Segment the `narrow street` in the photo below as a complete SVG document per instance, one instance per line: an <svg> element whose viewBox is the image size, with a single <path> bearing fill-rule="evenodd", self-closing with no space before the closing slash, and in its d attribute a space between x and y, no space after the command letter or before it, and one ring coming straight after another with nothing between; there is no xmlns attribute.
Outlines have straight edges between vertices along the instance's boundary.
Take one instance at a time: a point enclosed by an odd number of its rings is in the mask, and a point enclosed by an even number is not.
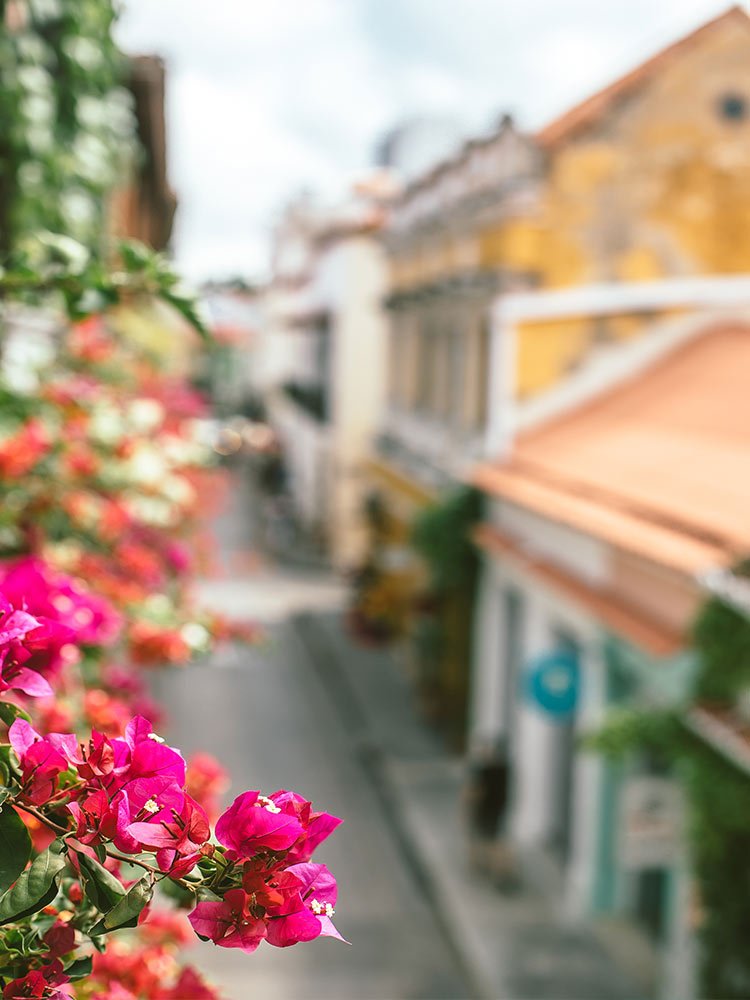
<svg viewBox="0 0 750 1000"><path fill-rule="evenodd" d="M316 662L316 645L305 640L305 608L333 611L344 597L341 585L319 570L260 567L242 576L209 582L204 598L237 617L255 617L268 627L265 643L180 670L168 670L155 675L154 686L167 711L169 738L186 754L201 749L218 755L233 776L228 800L248 787L271 791L281 787L295 789L346 821L316 856L330 866L338 878L340 894L335 922L352 947L327 939L281 951L264 945L253 955L206 945L195 948L190 957L224 991L228 1000L240 1000L265 993L277 1000L294 1000L307 996L380 1000L395 998L457 998L471 996L400 842L396 826L357 745L356 720L345 719L345 706L326 682L325 664ZM220 542L225 553L251 547L259 527L252 500L239 480L230 513L220 520Z"/></svg>

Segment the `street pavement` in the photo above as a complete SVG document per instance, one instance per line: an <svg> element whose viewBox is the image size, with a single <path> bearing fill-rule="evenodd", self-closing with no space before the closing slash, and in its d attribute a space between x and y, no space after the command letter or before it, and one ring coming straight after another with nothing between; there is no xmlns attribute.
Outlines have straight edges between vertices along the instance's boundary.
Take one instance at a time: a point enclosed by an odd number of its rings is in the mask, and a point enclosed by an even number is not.
<svg viewBox="0 0 750 1000"><path fill-rule="evenodd" d="M351 946L327 939L280 950L263 945L253 956L204 944L194 949L189 958L223 989L228 1000L239 1000L264 995L277 1000L299 1000L308 996L346 1000L386 1000L390 998L457 998L470 996L456 962L393 831L392 822L356 751L346 728L292 624L272 626L265 645L231 661L164 671L155 678L155 688L171 719L167 735L186 755L199 748L215 754L227 765L233 778L230 797L247 788L299 790L316 804L346 820L318 855L338 877L340 889L335 922Z"/></svg>
<svg viewBox="0 0 750 1000"><path fill-rule="evenodd" d="M166 735L187 754L199 749L215 754L230 771L232 783L226 802L247 788L296 790L346 821L315 856L332 868L340 884L335 924L352 945L325 939L279 951L264 944L252 955L200 943L186 956L223 990L226 1000L242 1000L264 994L276 1000L300 1000L311 996L333 1000L635 1000L642 992L631 984L587 928L573 925L530 888L509 896L470 869L461 806L465 775L460 759L448 754L416 712L408 681L387 651L354 646L341 624L346 588L302 548L281 562L264 546L258 498L248 477L235 474L230 508L216 524L223 572L200 586L198 595L205 604L240 621L253 619L265 627L265 641L253 647L229 646L207 662L156 672L152 684L170 719Z"/></svg>

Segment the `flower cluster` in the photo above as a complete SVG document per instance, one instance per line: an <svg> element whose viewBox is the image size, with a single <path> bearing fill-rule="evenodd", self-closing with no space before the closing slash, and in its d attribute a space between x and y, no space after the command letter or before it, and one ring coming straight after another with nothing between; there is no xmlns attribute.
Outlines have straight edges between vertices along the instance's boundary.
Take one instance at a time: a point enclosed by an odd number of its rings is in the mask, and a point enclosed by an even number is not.
<svg viewBox="0 0 750 1000"><path fill-rule="evenodd" d="M219 761L198 753L189 762L154 733L162 714L149 695L141 667L186 662L226 639L255 640L253 626L238 629L193 607L189 587L209 544L205 525L226 487L219 471L208 468L198 420L205 408L182 376L163 374L149 349L99 316L56 333L32 359L24 330L5 339L0 354L0 648L0 742L0 992L4 998L107 1000L214 1000L215 992L177 958L185 935L251 951L263 939L280 948L323 935L334 936L335 881L325 867L312 861L312 851L339 822L294 793L245 792L222 814L221 801L229 782ZM177 912L173 905L191 911L179 935L162 933Z"/></svg>
<svg viewBox="0 0 750 1000"><path fill-rule="evenodd" d="M205 476L210 453L200 434L206 405L181 379L163 374L156 358L134 339L122 316L118 323L94 316L73 326L57 344L47 344L31 364L24 354L22 364L12 363L13 330L0 367L0 390L5 405L0 427L0 559L28 553L89 584L127 618L120 641L128 658L142 664L181 663L209 650L224 625L213 616L198 613L190 600L189 585L206 545L202 541L208 491Z"/></svg>
<svg viewBox="0 0 750 1000"><path fill-rule="evenodd" d="M216 837L223 849L224 875L241 872L241 884L225 891L222 899L200 901L190 915L190 921L197 934L223 947L239 948L252 953L263 940L276 947L285 947L322 936L341 937L332 922L337 894L336 880L324 864L309 863L313 850L341 823L339 819L327 813L312 811L312 804L293 792L280 790L268 797L252 790L238 796L216 824Z"/></svg>
<svg viewBox="0 0 750 1000"><path fill-rule="evenodd" d="M23 957L24 972L5 985L4 997L62 997L57 987L71 980L68 972L80 969L80 947L137 920L152 899L156 885L167 880L194 904L188 918L196 934L221 946L253 952L262 941L281 948L327 935L343 940L332 922L337 895L336 880L325 865L312 862L312 853L340 824L339 818L313 809L312 803L292 791L280 790L268 796L256 790L243 792L217 819L213 833L207 812L186 790L187 763L178 750L167 745L143 716L128 722L124 736L111 738L94 731L86 743L73 733L40 733L20 713L10 725L5 787L9 795L0 812L0 834L13 852L4 862L14 881L0 897L0 924L16 924L39 912L35 951ZM26 867L32 848L18 815L29 815L53 833L55 839ZM135 882L124 876L122 865L144 872ZM186 988L180 976L174 989ZM58 916L49 924L43 916ZM64 910L48 905L59 901Z"/></svg>

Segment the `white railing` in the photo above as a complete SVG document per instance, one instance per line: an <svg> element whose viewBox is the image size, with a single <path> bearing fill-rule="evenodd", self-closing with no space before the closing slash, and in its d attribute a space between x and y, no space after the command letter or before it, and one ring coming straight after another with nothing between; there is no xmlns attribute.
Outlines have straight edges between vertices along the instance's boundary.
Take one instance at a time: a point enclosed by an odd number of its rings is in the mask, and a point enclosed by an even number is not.
<svg viewBox="0 0 750 1000"><path fill-rule="evenodd" d="M678 278L647 282L597 284L561 290L517 293L499 296L492 307L492 330L488 396L490 403L485 439L485 456L496 458L508 453L516 433L559 415L645 369L680 343L717 323L740 322L750 325L750 275ZM581 367L547 390L527 400L519 401L516 382L518 327L524 323L560 321L665 311L690 310L676 317L656 318L647 334L620 343L605 345L593 352Z"/></svg>

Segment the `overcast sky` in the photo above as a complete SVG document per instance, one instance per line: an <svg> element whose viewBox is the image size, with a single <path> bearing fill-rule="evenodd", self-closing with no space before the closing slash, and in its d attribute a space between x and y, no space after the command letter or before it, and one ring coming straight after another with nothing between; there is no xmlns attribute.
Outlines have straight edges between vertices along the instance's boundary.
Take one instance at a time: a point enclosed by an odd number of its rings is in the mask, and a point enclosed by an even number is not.
<svg viewBox="0 0 750 1000"><path fill-rule="evenodd" d="M170 176L181 200L174 243L178 264L192 280L229 275L260 276L266 267L268 232L275 213L289 196L304 186L333 196L369 165L377 137L400 119L423 112L459 114L469 133L494 121L502 110L514 113L520 125L534 128L727 6L716 0L125 0L118 39L128 53L160 53L167 61Z"/></svg>

